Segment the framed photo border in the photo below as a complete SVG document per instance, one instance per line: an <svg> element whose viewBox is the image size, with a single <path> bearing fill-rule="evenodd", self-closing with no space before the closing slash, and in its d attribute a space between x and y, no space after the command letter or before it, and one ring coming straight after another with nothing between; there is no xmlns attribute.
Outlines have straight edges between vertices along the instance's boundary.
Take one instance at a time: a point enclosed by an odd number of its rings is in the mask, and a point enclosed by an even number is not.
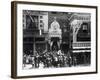
<svg viewBox="0 0 100 80"><path fill-rule="evenodd" d="M98 73L98 44L97 46L98 42L98 7L96 6L82 5L67 4L52 3L46 3L38 2L34 2L20 1L12 1L11 4L11 78L17 79L20 78L31 78L40 77L44 77L59 76L74 75L90 74L93 74ZM96 65L95 63L96 67L96 71L94 72L88 72L74 73L70 73L56 74L44 75L40 75L26 76L17 76L17 4L26 4L31 5L29 4L33 5L31 4L40 5L47 5L54 6L71 7L87 8L92 8L96 9Z"/></svg>

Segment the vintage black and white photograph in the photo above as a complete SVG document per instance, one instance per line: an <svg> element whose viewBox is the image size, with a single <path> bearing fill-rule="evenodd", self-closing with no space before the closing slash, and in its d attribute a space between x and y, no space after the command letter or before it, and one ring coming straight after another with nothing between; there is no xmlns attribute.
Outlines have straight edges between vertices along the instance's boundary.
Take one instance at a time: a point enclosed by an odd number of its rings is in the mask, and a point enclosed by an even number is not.
<svg viewBox="0 0 100 80"><path fill-rule="evenodd" d="M44 68L42 69L49 68L54 68L69 67L86 66L90 66L91 64L91 14L89 13L85 13L67 12L55 12L49 11L51 12L43 11L25 10L23 10L23 69L35 69Z"/></svg>
<svg viewBox="0 0 100 80"><path fill-rule="evenodd" d="M95 6L88 6L76 5L54 4L46 3L18 2L13 2L12 5L12 55L12 75L14 78L29 77L56 76L65 75L82 74L97 73L97 7Z"/></svg>

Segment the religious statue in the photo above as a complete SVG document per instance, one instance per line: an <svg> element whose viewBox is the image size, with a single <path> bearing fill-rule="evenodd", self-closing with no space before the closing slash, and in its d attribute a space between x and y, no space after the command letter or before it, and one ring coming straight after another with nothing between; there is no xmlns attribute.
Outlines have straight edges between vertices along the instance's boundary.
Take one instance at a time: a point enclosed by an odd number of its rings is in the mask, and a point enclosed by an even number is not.
<svg viewBox="0 0 100 80"><path fill-rule="evenodd" d="M57 22L56 17L54 17L54 21L52 22L50 26L49 33L53 33L52 32L61 34L60 24Z"/></svg>

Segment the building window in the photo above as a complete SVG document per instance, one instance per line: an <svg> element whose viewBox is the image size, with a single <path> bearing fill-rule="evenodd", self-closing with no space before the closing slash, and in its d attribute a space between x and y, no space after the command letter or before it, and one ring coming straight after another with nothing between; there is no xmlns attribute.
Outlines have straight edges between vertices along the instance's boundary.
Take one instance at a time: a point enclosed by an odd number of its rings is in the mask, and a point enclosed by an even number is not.
<svg viewBox="0 0 100 80"><path fill-rule="evenodd" d="M38 28L39 21L38 16L34 15L26 15L26 27L29 29L34 29Z"/></svg>
<svg viewBox="0 0 100 80"><path fill-rule="evenodd" d="M40 23L43 23L43 20L40 20Z"/></svg>
<svg viewBox="0 0 100 80"><path fill-rule="evenodd" d="M40 19L44 18L42 17L44 16L40 16Z"/></svg>
<svg viewBox="0 0 100 80"><path fill-rule="evenodd" d="M83 23L82 26L82 30L84 34L87 34L88 32L88 23Z"/></svg>
<svg viewBox="0 0 100 80"><path fill-rule="evenodd" d="M91 41L90 29L90 25L87 25L90 23L83 23L81 26L80 30L78 32L77 37L77 41Z"/></svg>
<svg viewBox="0 0 100 80"><path fill-rule="evenodd" d="M40 26L41 27L43 27L42 23Z"/></svg>

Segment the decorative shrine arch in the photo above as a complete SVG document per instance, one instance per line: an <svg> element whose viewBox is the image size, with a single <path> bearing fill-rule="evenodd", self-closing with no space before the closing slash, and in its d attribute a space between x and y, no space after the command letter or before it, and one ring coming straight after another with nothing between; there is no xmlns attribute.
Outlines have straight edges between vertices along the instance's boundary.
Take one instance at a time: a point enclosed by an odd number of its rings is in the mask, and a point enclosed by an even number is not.
<svg viewBox="0 0 100 80"><path fill-rule="evenodd" d="M82 24L85 22L87 23L90 22L91 17L90 14L86 13L88 14L84 13L86 14L82 13L84 14L80 13L82 14L77 13L73 14L70 18L70 23L71 27L73 30L73 43L77 42L77 36L78 32L80 29Z"/></svg>
<svg viewBox="0 0 100 80"><path fill-rule="evenodd" d="M59 23L55 20L51 23L51 27L50 25L48 36L49 34L49 40L48 41L50 46L50 50L52 48L54 41L50 39L55 38L59 38L59 40L56 40L58 47L60 50L60 46L62 39L62 31L61 31Z"/></svg>

